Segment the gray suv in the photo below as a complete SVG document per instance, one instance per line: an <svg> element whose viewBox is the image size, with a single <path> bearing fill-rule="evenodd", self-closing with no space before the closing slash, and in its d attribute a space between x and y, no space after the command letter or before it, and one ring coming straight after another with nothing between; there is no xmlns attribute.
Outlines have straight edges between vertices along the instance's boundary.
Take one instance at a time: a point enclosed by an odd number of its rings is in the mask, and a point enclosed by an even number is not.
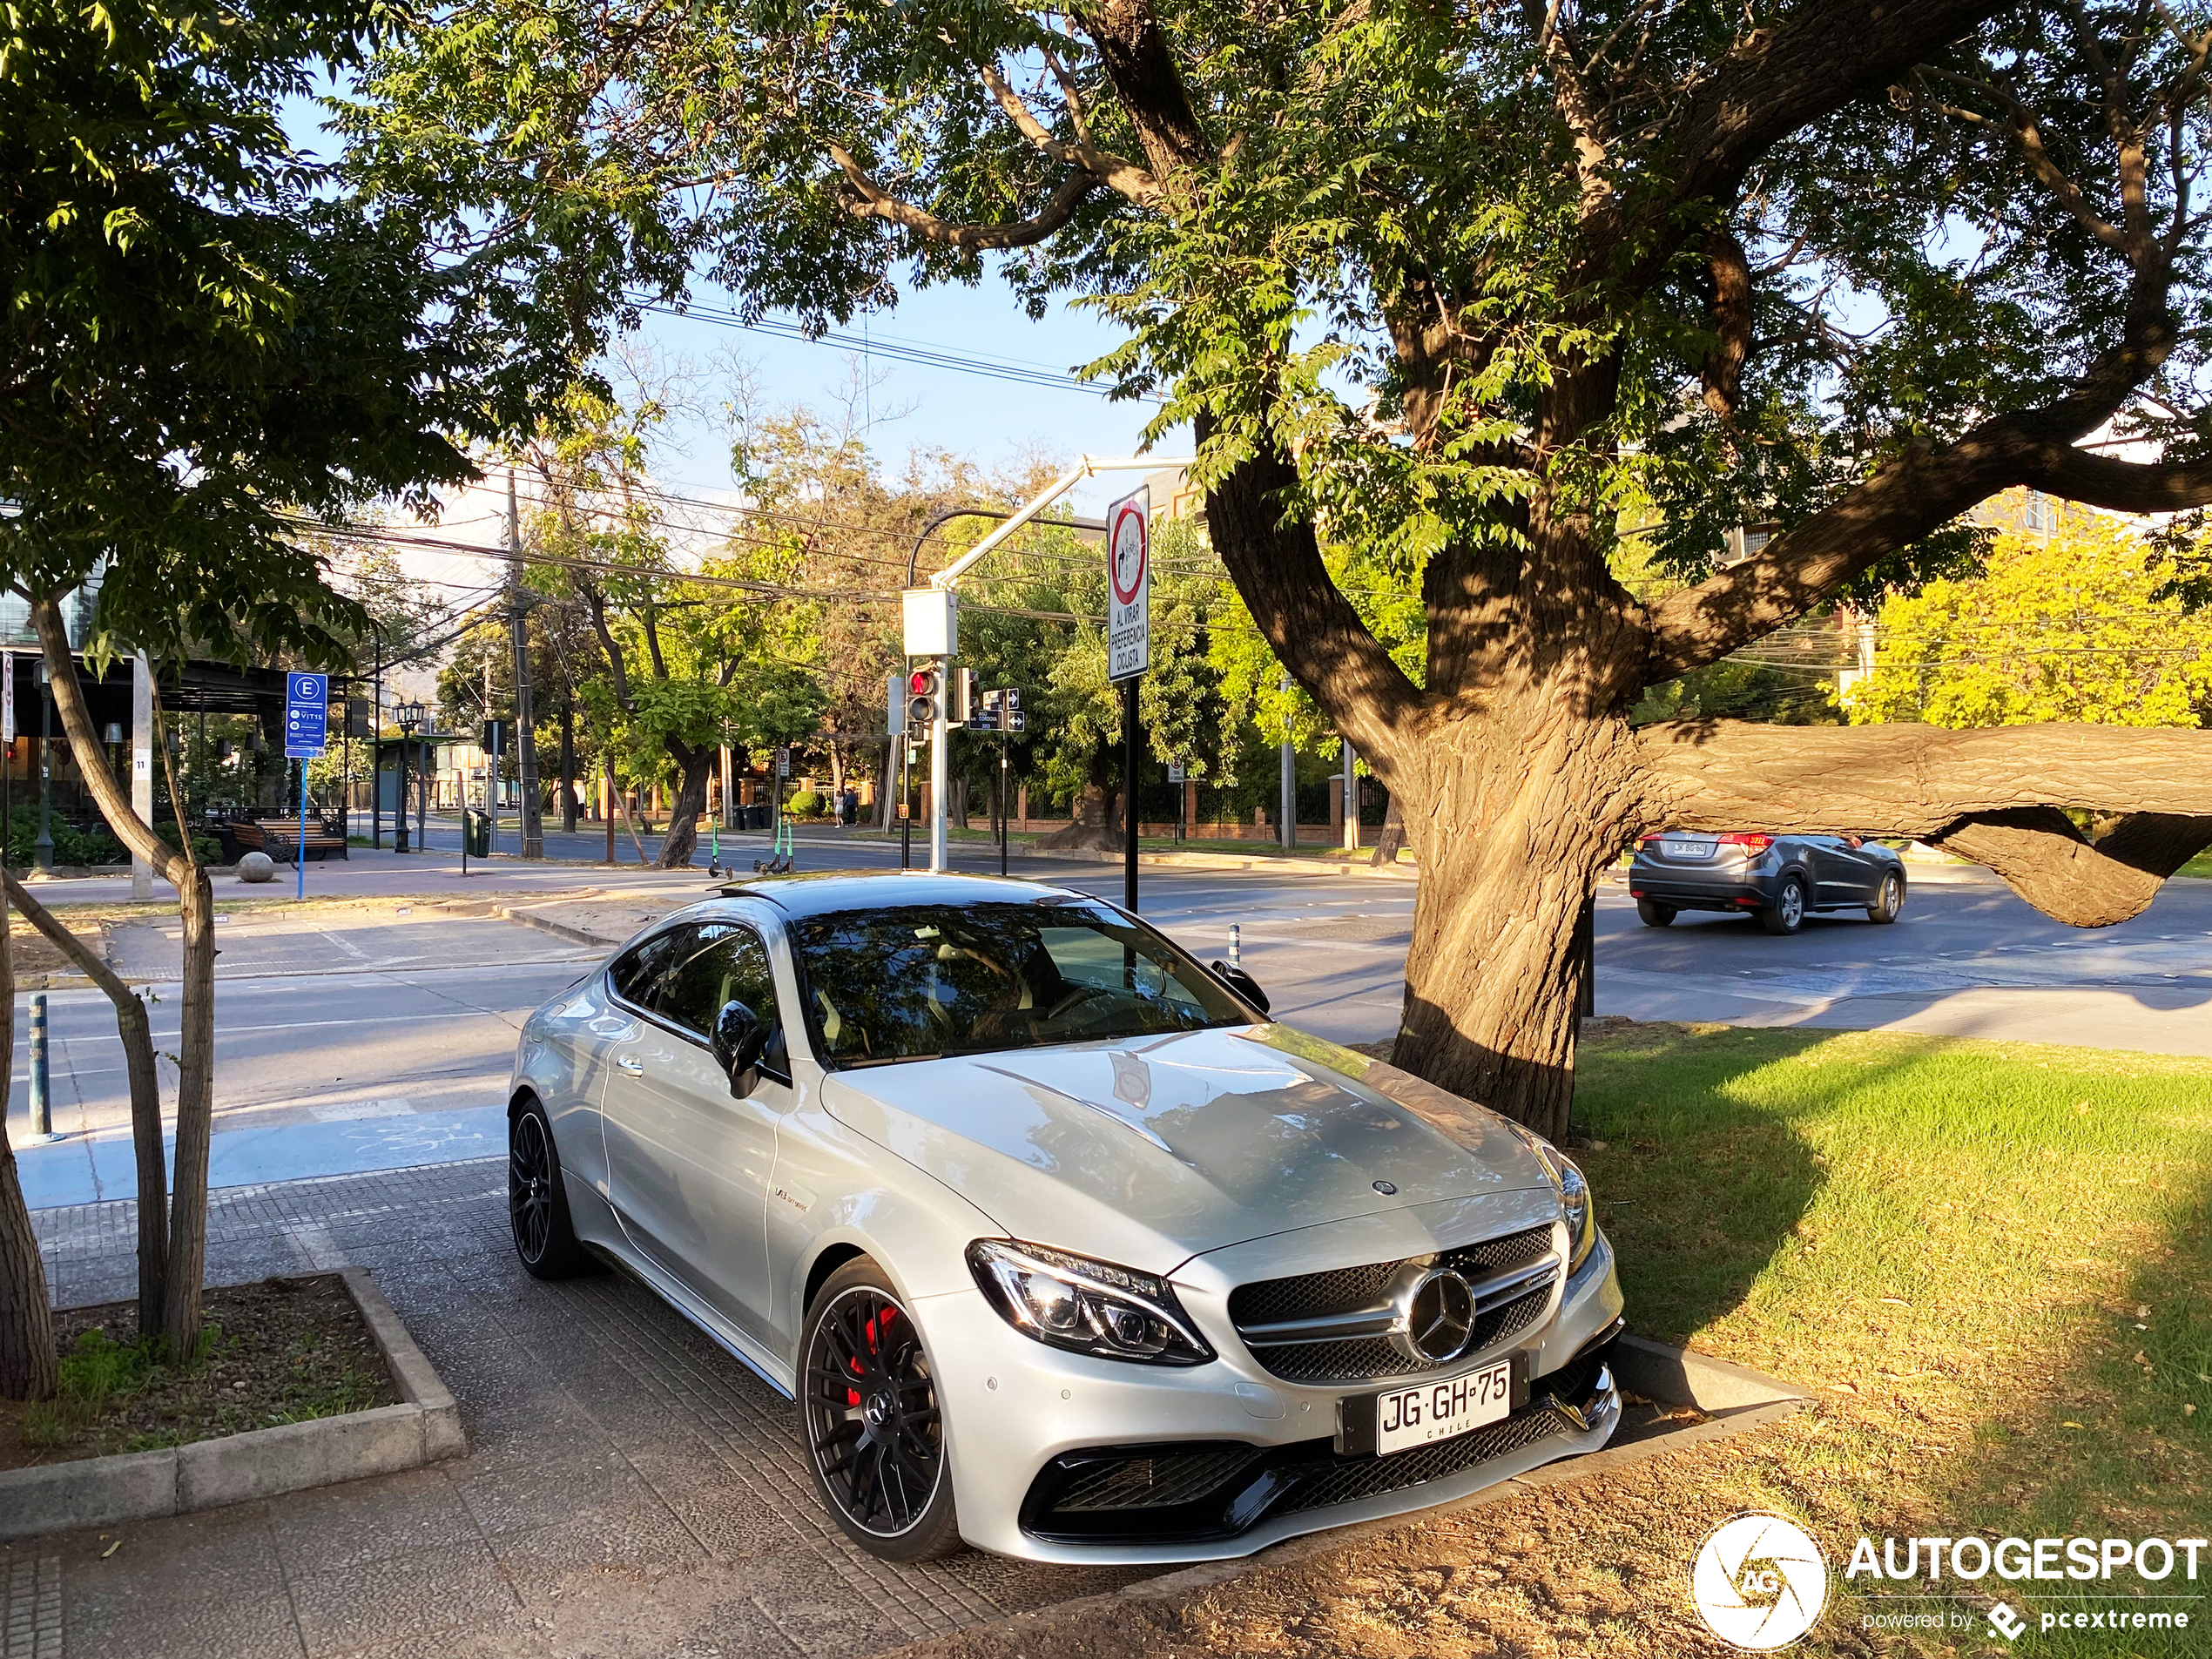
<svg viewBox="0 0 2212 1659"><path fill-rule="evenodd" d="M1853 835L1775 835L1756 832L1716 833L1672 830L1642 838L1630 866L1629 887L1645 926L1668 927L1683 909L1756 914L1770 934L1794 934L1810 913L1862 908L1872 922L1893 923L1901 914L1907 889L1902 858L1892 849Z"/></svg>

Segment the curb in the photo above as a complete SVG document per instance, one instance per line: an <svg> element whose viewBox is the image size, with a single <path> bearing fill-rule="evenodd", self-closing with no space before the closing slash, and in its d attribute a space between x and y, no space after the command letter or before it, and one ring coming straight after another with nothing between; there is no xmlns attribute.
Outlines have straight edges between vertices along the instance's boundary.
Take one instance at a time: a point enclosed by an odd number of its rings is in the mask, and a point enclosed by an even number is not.
<svg viewBox="0 0 2212 1659"><path fill-rule="evenodd" d="M1169 1602L1271 1568L1290 1566L1416 1524L1427 1516L1474 1510L1539 1489L1614 1471L1679 1449L1747 1432L1794 1413L1812 1401L1804 1391L1725 1360L1623 1333L1615 1339L1611 1361L1618 1382L1631 1392L1663 1403L1692 1406L1709 1413L1705 1421L1635 1442L1541 1466L1448 1504L1305 1535L1235 1560L1202 1563L1147 1579L1104 1594L1071 1600L963 1630L950 1638L934 1636L879 1650L871 1659L954 1651L995 1632L1031 1642L1126 1619L1132 1605Z"/></svg>
<svg viewBox="0 0 2212 1659"><path fill-rule="evenodd" d="M339 1272L386 1361L403 1403L160 1449L0 1472L0 1539L30 1536L175 1515L374 1475L400 1472L463 1454L467 1448L457 1403L364 1268Z"/></svg>

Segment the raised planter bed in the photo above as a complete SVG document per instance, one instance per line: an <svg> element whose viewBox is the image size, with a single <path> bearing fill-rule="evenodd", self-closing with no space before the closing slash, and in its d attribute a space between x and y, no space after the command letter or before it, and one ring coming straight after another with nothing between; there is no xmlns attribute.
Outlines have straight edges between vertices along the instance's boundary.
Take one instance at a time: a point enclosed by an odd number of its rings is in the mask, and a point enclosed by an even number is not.
<svg viewBox="0 0 2212 1659"><path fill-rule="evenodd" d="M29 1536L160 1517L278 1495L283 1493L413 1468L462 1454L467 1450L457 1404L365 1269L348 1268L334 1276L341 1280L388 1367L399 1403L164 1447L0 1471L0 1538Z"/></svg>

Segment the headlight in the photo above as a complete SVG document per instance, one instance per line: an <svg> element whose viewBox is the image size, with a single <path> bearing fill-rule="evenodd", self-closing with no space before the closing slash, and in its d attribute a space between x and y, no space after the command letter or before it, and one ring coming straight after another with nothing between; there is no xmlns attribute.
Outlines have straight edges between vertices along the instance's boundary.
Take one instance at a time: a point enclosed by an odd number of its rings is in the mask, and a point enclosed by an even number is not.
<svg viewBox="0 0 2212 1659"><path fill-rule="evenodd" d="M1577 1166L1550 1143L1538 1139L1535 1146L1558 1186L1571 1248L1568 1267L1570 1275L1581 1265L1595 1245L1597 1232L1589 1184Z"/></svg>
<svg viewBox="0 0 2212 1659"><path fill-rule="evenodd" d="M1097 1356L1149 1364L1186 1366L1210 1362L1216 1356L1188 1320L1165 1282L1130 1270L1035 1244L986 1239L971 1244L966 1256L978 1284L994 1306L1018 1331L1047 1345Z"/></svg>

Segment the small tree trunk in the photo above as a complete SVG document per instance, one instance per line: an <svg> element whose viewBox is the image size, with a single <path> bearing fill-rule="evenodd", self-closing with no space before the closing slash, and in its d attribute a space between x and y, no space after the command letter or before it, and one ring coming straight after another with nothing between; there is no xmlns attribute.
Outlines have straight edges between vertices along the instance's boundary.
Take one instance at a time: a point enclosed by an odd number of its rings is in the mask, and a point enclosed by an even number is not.
<svg viewBox="0 0 2212 1659"><path fill-rule="evenodd" d="M1379 867L1386 864L1394 864L1406 844L1405 821L1399 793L1393 789L1388 795L1385 820L1369 861L1372 867Z"/></svg>
<svg viewBox="0 0 2212 1659"><path fill-rule="evenodd" d="M705 746L677 750L671 746L682 769L682 780L671 809L669 826L658 862L659 868L674 869L688 867L696 847L698 819L705 809L713 751Z"/></svg>
<svg viewBox="0 0 2212 1659"><path fill-rule="evenodd" d="M183 959L177 1128L163 1325L163 1334L175 1357L189 1359L198 1348L206 1247L206 1211L212 1126L214 1000L213 904L211 884L204 867L193 863L180 892Z"/></svg>
<svg viewBox="0 0 2212 1659"><path fill-rule="evenodd" d="M42 933L107 995L115 1010L126 1065L138 1177L138 1326L141 1337L158 1337L162 1327L167 1247L167 1172L156 1062L145 1003L104 961L24 889L11 871L0 868L6 894Z"/></svg>
<svg viewBox="0 0 2212 1659"><path fill-rule="evenodd" d="M0 1113L0 1397L14 1401L51 1399L58 1386L57 1358L43 1263L20 1183L16 1160L6 1134L4 1113ZM6 904L0 898L0 1058L12 1075L16 988Z"/></svg>

